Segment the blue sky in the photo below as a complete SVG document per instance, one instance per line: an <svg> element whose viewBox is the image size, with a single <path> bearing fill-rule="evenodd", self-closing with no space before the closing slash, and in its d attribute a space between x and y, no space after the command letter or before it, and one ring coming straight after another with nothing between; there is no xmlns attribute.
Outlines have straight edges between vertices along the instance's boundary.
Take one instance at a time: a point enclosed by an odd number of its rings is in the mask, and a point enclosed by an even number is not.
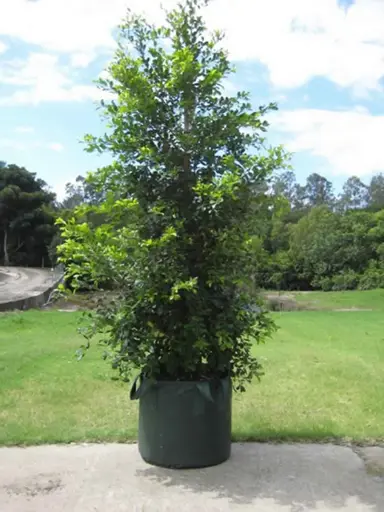
<svg viewBox="0 0 384 512"><path fill-rule="evenodd" d="M357 175L367 182L373 174L384 170L384 154L381 150L384 123L384 0L213 0L204 14L209 27L224 29L227 35L225 44L238 71L226 85L227 91L250 90L255 106L270 101L278 101L280 108L279 113L271 117L270 143L284 143L294 153L293 164L299 182L312 172L319 172L333 181L338 189L348 176ZM106 162L109 158L86 154L79 142L85 133L99 134L104 128L94 105L101 95L92 82L102 71L113 53L115 45L113 34L127 7L144 12L154 23L163 20L159 0L0 0L0 160L21 165L38 174L62 197L65 183ZM172 7L176 0L162 0L163 6Z"/></svg>

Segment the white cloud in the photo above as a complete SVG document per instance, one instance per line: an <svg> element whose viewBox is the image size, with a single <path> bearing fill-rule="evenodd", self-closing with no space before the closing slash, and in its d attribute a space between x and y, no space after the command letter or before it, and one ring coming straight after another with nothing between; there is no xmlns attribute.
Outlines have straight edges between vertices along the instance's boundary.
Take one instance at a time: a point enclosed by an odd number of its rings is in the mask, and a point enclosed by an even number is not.
<svg viewBox="0 0 384 512"><path fill-rule="evenodd" d="M93 61L95 57L95 53L94 52L90 52L88 53L75 53L71 56L70 61L70 65L76 68L85 68Z"/></svg>
<svg viewBox="0 0 384 512"><path fill-rule="evenodd" d="M0 54L1 54L7 51L8 47L6 44L1 41L0 42Z"/></svg>
<svg viewBox="0 0 384 512"><path fill-rule="evenodd" d="M382 135L384 131L384 116L372 115L364 108L357 107L350 111L334 111L311 109L305 109L294 111L283 111L274 115L272 126L279 131L290 136L287 147L291 152L307 151L315 156L325 158L329 169L334 174L364 176L384 170L384 153L382 149Z"/></svg>
<svg viewBox="0 0 384 512"><path fill-rule="evenodd" d="M88 99L97 100L105 96L95 86L76 84L71 77L69 68L60 65L58 56L53 55L46 53L31 53L26 61L18 60L7 61L0 63L0 83L8 85L17 86L15 92L7 96L3 95L0 99L0 106L7 106L31 104L36 105L43 102L54 102L83 101Z"/></svg>
<svg viewBox="0 0 384 512"><path fill-rule="evenodd" d="M325 77L341 87L352 88L356 94L364 95L370 91L380 89L380 81L384 74L384 0L357 0L347 9L336 0L213 0L205 14L210 28L222 28L227 32L226 45L233 60L259 61L267 67L269 77L273 85L282 88L293 88L303 85L314 77ZM112 51L115 47L113 31L124 16L127 8L146 13L151 21L161 21L164 16L160 8L161 3L167 8L173 7L178 0L40 0L36 1L20 0L4 1L0 2L0 35L11 37L41 47L40 55L49 52L69 57L70 68L87 67L95 57ZM59 89L61 93L51 94L49 101L80 101L96 94L90 89L74 89L68 82L68 75L57 73L49 76L52 82L40 87L33 95L15 94L11 101L15 103L38 102L45 96L50 97L49 89ZM52 54L45 60L57 58ZM24 82L28 80L28 75L23 75ZM12 69L8 69L8 74L12 74ZM48 66L52 70L52 61Z"/></svg>
<svg viewBox="0 0 384 512"><path fill-rule="evenodd" d="M210 7L210 22L226 29L227 41L232 57L239 60L259 60L267 66L271 82L277 87L290 88L301 86L316 76L326 77L336 84L343 87L353 87L358 93L379 88L379 80L384 74L384 2L380 0L356 0L347 10L335 0L266 0L216 0Z"/></svg>
<svg viewBox="0 0 384 512"><path fill-rule="evenodd" d="M34 128L30 126L17 126L14 131L17 133L34 133Z"/></svg>
<svg viewBox="0 0 384 512"><path fill-rule="evenodd" d="M7 85L24 86L30 86L41 85L45 82L47 88L62 87L69 84L70 80L65 76L63 72L58 69L58 57L47 53L31 53L26 61L19 59L15 59L1 62L0 67L0 82Z"/></svg>
<svg viewBox="0 0 384 512"><path fill-rule="evenodd" d="M0 33L9 36L21 39L26 42L54 51L66 53L91 52L95 49L110 48L114 45L111 30L118 23L125 10L126 0L112 0L108 1L100 0L55 0L39 0L34 2L26 0L13 0L9 2L3 0L0 4Z"/></svg>
<svg viewBox="0 0 384 512"><path fill-rule="evenodd" d="M130 8L135 12L146 14L151 21L163 20L162 3L168 8L176 5L177 0L43 0L0 0L0 35L15 38L37 46L46 51L69 55L71 59L71 64L76 67L86 67L100 53L108 54L116 48L116 41L113 33Z"/></svg>
<svg viewBox="0 0 384 512"><path fill-rule="evenodd" d="M94 86L76 85L67 88L48 89L44 87L40 88L38 87L23 91L18 91L11 95L0 99L0 106L35 105L45 102L81 102L87 100L92 100L96 101L102 98L106 99L106 94L102 93Z"/></svg>
<svg viewBox="0 0 384 512"><path fill-rule="evenodd" d="M54 151L58 152L62 152L64 150L64 146L60 143L50 143L48 146L48 148Z"/></svg>

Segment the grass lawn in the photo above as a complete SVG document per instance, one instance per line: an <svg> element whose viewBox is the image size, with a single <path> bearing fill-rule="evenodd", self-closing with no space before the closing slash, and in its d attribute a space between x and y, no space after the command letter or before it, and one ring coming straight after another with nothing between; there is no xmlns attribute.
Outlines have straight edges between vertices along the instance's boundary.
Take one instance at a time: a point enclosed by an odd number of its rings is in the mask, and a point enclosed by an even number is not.
<svg viewBox="0 0 384 512"><path fill-rule="evenodd" d="M384 289L376 289L378 290L356 291L334 292L294 292L292 293L297 301L299 303L310 308L327 310L342 309L369 309L375 311L384 311Z"/></svg>
<svg viewBox="0 0 384 512"><path fill-rule="evenodd" d="M260 383L254 382L245 394L234 396L233 435L235 440L325 440L331 438L345 439L357 442L384 442L384 316L382 311L353 312L301 311L273 314L280 329L265 346L255 347L255 351L264 361L266 375ZM74 353L82 341L75 331L80 314L52 311L31 311L0 316L0 444L6 445L82 441L128 441L137 439L137 402L129 402L128 386L110 378L115 374L101 358L101 349L95 345L81 363L76 360Z"/></svg>

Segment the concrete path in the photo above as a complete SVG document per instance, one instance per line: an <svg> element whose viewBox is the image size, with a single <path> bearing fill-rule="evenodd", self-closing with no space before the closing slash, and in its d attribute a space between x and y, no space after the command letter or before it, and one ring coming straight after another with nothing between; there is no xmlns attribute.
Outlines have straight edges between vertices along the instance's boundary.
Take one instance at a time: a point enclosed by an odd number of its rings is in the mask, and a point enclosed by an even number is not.
<svg viewBox="0 0 384 512"><path fill-rule="evenodd" d="M0 449L0 512L7 512L184 512L247 511L260 512L384 512L384 475L384 449L368 449L357 455L351 448L328 445L292 445L234 444L232 459L224 465L202 470L176 471L147 466L139 457L136 445L79 445Z"/></svg>
<svg viewBox="0 0 384 512"><path fill-rule="evenodd" d="M57 284L61 277L60 272L43 269L11 267L0 267L0 311L5 311L11 309L26 309L32 307L39 307L43 305L51 289Z"/></svg>

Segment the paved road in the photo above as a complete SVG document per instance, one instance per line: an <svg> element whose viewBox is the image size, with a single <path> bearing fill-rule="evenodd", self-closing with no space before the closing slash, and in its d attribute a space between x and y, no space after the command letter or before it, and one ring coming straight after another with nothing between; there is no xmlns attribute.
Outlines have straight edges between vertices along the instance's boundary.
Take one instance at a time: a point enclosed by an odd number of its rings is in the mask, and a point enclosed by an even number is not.
<svg viewBox="0 0 384 512"><path fill-rule="evenodd" d="M223 465L202 470L174 471L148 466L139 457L136 445L80 445L0 449L0 512L186 512L215 512L219 511L272 512L384 512L384 476L378 476L384 468L384 450L379 448L365 451L362 458L349 448L329 445L292 445L236 444L230 461Z"/></svg>

